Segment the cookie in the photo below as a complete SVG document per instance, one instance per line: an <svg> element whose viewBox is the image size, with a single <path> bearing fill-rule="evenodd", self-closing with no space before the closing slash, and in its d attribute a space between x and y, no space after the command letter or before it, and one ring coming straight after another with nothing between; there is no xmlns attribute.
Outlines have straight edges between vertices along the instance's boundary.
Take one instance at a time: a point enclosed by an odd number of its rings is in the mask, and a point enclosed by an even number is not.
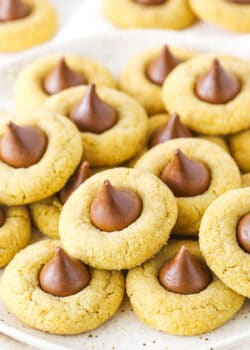
<svg viewBox="0 0 250 350"><path fill-rule="evenodd" d="M165 106L170 113L176 112L180 114L182 122L191 129L198 133L212 135L224 135L238 132L250 126L250 121L248 112L250 105L250 71L248 62L240 59L226 56L218 56L217 59L212 55L202 55L180 65L168 76L163 87L163 99Z"/></svg>
<svg viewBox="0 0 250 350"><path fill-rule="evenodd" d="M245 1L240 1L226 0L212 0L208 1L204 0L191 0L190 4L194 12L197 16L203 20L223 27L230 30L242 33L246 33L250 32L250 3Z"/></svg>
<svg viewBox="0 0 250 350"><path fill-rule="evenodd" d="M118 309L122 301L124 293L124 280L123 276L120 272L88 269L82 272L90 275L86 286L72 295L72 290L66 290L68 286L66 283L70 276L69 272L73 270L76 275L81 275L79 269L83 269L84 265L79 267L79 262L73 260L60 250L54 258L56 247L60 247L60 242L55 240L44 240L27 247L14 258L5 270L1 280L1 297L10 312L12 313L27 326L46 332L57 334L77 334L94 329L111 317ZM52 293L52 290L45 291L45 286L50 283L53 276L56 286L59 278L63 285L54 293L58 294L67 291L68 296L57 296ZM46 272L43 267L47 265L47 272L52 270L48 263L54 263L52 276L44 276ZM66 260L69 266L58 265L60 262ZM77 287L69 280L71 289ZM44 274L41 276L42 269Z"/></svg>
<svg viewBox="0 0 250 350"><path fill-rule="evenodd" d="M249 268L250 264L249 245L249 230L248 221L250 209L250 203L249 199L250 191L250 187L246 188L229 191L215 200L207 210L202 220L199 237L201 250L205 258L208 265L225 284L233 290L242 295L250 297L250 285Z"/></svg>
<svg viewBox="0 0 250 350"><path fill-rule="evenodd" d="M116 168L99 173L86 180L71 196L64 206L60 217L59 226L60 237L63 245L68 252L82 261L93 267L101 269L128 269L140 264L159 251L166 242L175 223L177 215L177 209L176 202L171 192L162 182L150 174L143 173L139 170L124 168Z"/></svg>
<svg viewBox="0 0 250 350"><path fill-rule="evenodd" d="M250 130L248 129L228 137L228 142L231 154L234 159L238 165L240 169L244 172L249 172L250 170L250 158L249 154L250 138Z"/></svg>
<svg viewBox="0 0 250 350"><path fill-rule="evenodd" d="M0 194L0 203L7 205L17 205L26 204L47 198L62 188L81 160L82 154L82 145L80 135L76 127L68 119L54 113L46 113L43 111L37 111L34 113L18 113L18 115L6 115L0 122L0 171L1 175Z"/></svg>
<svg viewBox="0 0 250 350"><path fill-rule="evenodd" d="M244 298L232 291L214 275L211 276L210 283L199 292L186 294L180 292L175 292L164 287L161 283L158 277L159 273L166 262L170 262L176 255L179 251L178 257L175 261L176 272L172 278L172 283L181 283L177 275L180 269L185 269L186 273L180 277L189 279L188 272L195 274L195 281L191 280L191 285L198 282L200 275L203 271L196 270L190 271L190 266L184 266L187 262L191 263L196 259L195 263L204 263L200 252L198 242L190 241L171 241L158 255L141 266L129 271L126 282L126 290L134 311L140 320L146 323L152 328L172 334L177 335L196 335L210 331L220 326L233 317L236 312L240 309L244 301ZM190 253L196 257L189 258ZM183 282L182 291L186 285ZM182 253L180 250L184 246L187 248L182 249Z"/></svg>
<svg viewBox="0 0 250 350"><path fill-rule="evenodd" d="M15 256L15 254L23 248L29 243L31 234L31 228L29 216L27 211L25 207L0 207L0 248L1 252L0 259L0 267L7 265L11 259Z"/></svg>
<svg viewBox="0 0 250 350"><path fill-rule="evenodd" d="M250 173L245 173L247 174L243 174L241 177L241 187L250 187Z"/></svg>
<svg viewBox="0 0 250 350"><path fill-rule="evenodd" d="M145 108L150 115L158 113L164 112L165 108L162 100L161 91L162 80L180 63L189 59L195 55L195 53L187 49L171 47L172 48L164 47L165 48L159 47L148 50L133 57L128 62L121 73L120 80L120 88L127 93L135 97ZM148 71L151 66L151 72ZM152 67L153 63L155 67Z"/></svg>
<svg viewBox="0 0 250 350"><path fill-rule="evenodd" d="M141 149L145 142L148 130L148 119L144 109L140 106L136 100L116 90L102 87L95 90L93 85L88 87L77 87L69 89L54 96L50 97L44 106L48 110L53 111L65 116L69 116L77 125L81 132L82 141L84 152L83 157L89 162L90 166L98 167L105 166L112 166L123 162L129 159ZM105 109L105 116L110 119L116 112L116 122L110 124L107 129L97 130L93 129L97 124L102 126L104 119L103 112ZM106 112L107 106L113 109L111 114Z"/></svg>
<svg viewBox="0 0 250 350"><path fill-rule="evenodd" d="M18 0L14 1L6 0L2 0L0 7L0 51L5 52L14 52L26 49L44 42L50 39L55 34L57 27L57 16L54 8L48 0L24 0L26 1Z"/></svg>
<svg viewBox="0 0 250 350"><path fill-rule="evenodd" d="M117 26L125 28L157 28L180 29L190 26L196 19L191 9L187 0L154 1L142 1L138 0L134 1L126 0L105 0L104 5L104 12L107 18Z"/></svg>
<svg viewBox="0 0 250 350"><path fill-rule="evenodd" d="M195 235L198 233L201 219L205 211L212 201L226 191L239 187L241 182L239 170L231 157L218 146L208 141L194 138L178 138L180 139L171 140L154 147L142 156L140 160L135 164L135 168L151 173L159 177L175 191L178 205L178 217L173 233L181 235ZM197 186L202 185L199 192ZM173 178L166 177L169 173ZM175 164L177 170L175 172Z"/></svg>
<svg viewBox="0 0 250 350"><path fill-rule="evenodd" d="M14 101L17 109L25 110L29 109L33 109L42 105L52 95L59 91L73 86L91 83L95 83L102 86L115 87L116 84L112 76L106 68L96 62L81 56L71 55L66 55L65 57L58 55L49 55L36 60L29 65L23 70L19 74L14 86Z"/></svg>

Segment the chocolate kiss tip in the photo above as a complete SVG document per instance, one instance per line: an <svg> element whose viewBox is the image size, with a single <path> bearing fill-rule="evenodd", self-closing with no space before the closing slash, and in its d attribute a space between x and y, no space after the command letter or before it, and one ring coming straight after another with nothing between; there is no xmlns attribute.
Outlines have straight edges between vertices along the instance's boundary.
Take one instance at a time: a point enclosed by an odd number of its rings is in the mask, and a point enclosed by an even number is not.
<svg viewBox="0 0 250 350"><path fill-rule="evenodd" d="M75 123L80 131L85 132L90 132L98 134L102 133L111 128L117 122L118 116L117 112L112 106L108 104L99 97L97 93L95 84L90 84L87 89L83 98L78 104L74 106L69 115L70 119Z"/></svg>
<svg viewBox="0 0 250 350"><path fill-rule="evenodd" d="M192 137L193 135L189 129L187 128L181 123L179 115L176 113L174 113L166 124L156 129L151 136L149 144L150 148L156 145L167 141L172 139L179 138L188 137Z"/></svg>
<svg viewBox="0 0 250 350"><path fill-rule="evenodd" d="M202 264L196 256L191 254L187 248L183 245L180 249L176 256L172 259L166 262L160 271L159 279L163 287L171 292L182 294L191 294L198 293L205 289L211 281L211 276L210 272L206 266Z"/></svg>
<svg viewBox="0 0 250 350"><path fill-rule="evenodd" d="M16 20L26 17L31 13L31 9L30 5L25 2L21 0L1 0L0 3L0 22L5 22L9 21Z"/></svg>
<svg viewBox="0 0 250 350"><path fill-rule="evenodd" d="M131 190L127 188L117 188L112 185L109 180L105 180L101 189L99 193L95 197L91 205L91 219L94 225L101 230L108 232L119 231L127 227L131 224L140 216L142 208L142 203L140 197L136 193Z"/></svg>
<svg viewBox="0 0 250 350"><path fill-rule="evenodd" d="M62 297L69 296L75 294L80 291L88 285L90 281L90 275L88 270L86 266L78 260L72 258L60 247L56 247L54 257L46 264L45 264L40 272L39 279L41 288L46 292L55 296Z"/></svg>
<svg viewBox="0 0 250 350"><path fill-rule="evenodd" d="M181 63L181 60L174 56L172 54L167 45L165 45L162 50L159 56L152 62L149 65L146 72L148 79L155 84L161 86L164 82L168 74L180 63Z"/></svg>
<svg viewBox="0 0 250 350"><path fill-rule="evenodd" d="M160 176L161 180L166 183L171 190L172 190L176 197L189 197L199 195L203 193L208 189L210 182L211 178L210 173L208 169L202 162L195 160L189 159L180 149L174 150L174 155L172 159L165 167L162 172Z"/></svg>
<svg viewBox="0 0 250 350"><path fill-rule="evenodd" d="M195 90L196 96L205 102L213 104L224 104L234 99L241 89L241 84L239 80L236 76L231 73L226 71L221 65L219 60L215 58L212 63L210 70L199 78L196 83Z"/></svg>
<svg viewBox="0 0 250 350"><path fill-rule="evenodd" d="M63 57L61 58L60 58L53 70L45 77L44 82L44 90L50 95L52 95L60 92L68 88L81 85L86 83L85 79L82 74L75 71L68 66L64 57Z"/></svg>
<svg viewBox="0 0 250 350"><path fill-rule="evenodd" d="M86 180L93 175L92 174L88 161L83 161L81 165L77 168L76 172L72 175L58 195L59 199L62 204L65 204L68 199L75 190Z"/></svg>

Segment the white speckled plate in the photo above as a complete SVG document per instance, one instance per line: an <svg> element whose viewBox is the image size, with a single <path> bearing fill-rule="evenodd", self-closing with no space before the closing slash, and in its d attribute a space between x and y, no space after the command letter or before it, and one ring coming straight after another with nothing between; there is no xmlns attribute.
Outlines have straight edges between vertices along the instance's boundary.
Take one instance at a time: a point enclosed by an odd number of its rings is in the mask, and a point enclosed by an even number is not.
<svg viewBox="0 0 250 350"><path fill-rule="evenodd" d="M250 303L246 302L245 306L235 318L222 327L208 334L195 337L177 337L155 331L137 320L127 300L125 300L124 304L116 315L97 330L77 336L54 336L25 327L13 316L6 311L4 306L0 301L0 331L14 338L42 349L55 350L75 349L88 350L142 350L191 350L230 349L235 345L239 346L250 339L249 317L250 319ZM167 43L178 46L184 46L198 50L214 52L222 52L250 58L250 48L244 46L244 42L239 39L236 43L226 39L222 42L216 37L210 40L199 38L194 39L189 33L144 33L131 31L105 37L81 38L58 45L46 45L39 48L30 53L21 55L17 60L12 60L7 64L0 66L0 110L9 110L13 108L11 97L13 84L17 74L20 70L35 58L48 53L73 53L85 55L98 61L106 66L117 76L128 57L144 48Z"/></svg>

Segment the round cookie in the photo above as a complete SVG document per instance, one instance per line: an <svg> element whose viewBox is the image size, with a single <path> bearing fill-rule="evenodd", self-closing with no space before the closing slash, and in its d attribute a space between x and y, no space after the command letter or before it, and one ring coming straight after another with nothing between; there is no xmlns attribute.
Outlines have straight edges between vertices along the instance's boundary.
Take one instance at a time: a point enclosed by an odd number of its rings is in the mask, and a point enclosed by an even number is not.
<svg viewBox="0 0 250 350"><path fill-rule="evenodd" d="M84 153L84 157L89 163L92 166L98 167L103 166L112 166L123 162L129 159L141 149L146 139L148 130L148 119L144 109L140 106L136 100L116 90L104 87L101 87L97 89L98 96L105 102L114 108L118 114L118 119L114 126L104 132L98 134L90 132L81 132ZM44 106L45 109L56 112L65 116L68 116L73 107L82 100L83 96L86 96L88 87L76 87L64 91L54 96L50 97Z"/></svg>
<svg viewBox="0 0 250 350"><path fill-rule="evenodd" d="M187 0L173 0L163 1L163 4L152 6L145 6L134 1L126 0L105 0L104 5L104 10L106 17L116 25L116 26L126 28L157 28L180 29L190 26L196 19L191 9Z"/></svg>
<svg viewBox="0 0 250 350"><path fill-rule="evenodd" d="M243 172L249 172L250 170L250 158L249 154L250 140L250 129L243 131L234 135L229 136L228 138L228 142L230 150L232 156L235 160L239 167Z"/></svg>
<svg viewBox="0 0 250 350"><path fill-rule="evenodd" d="M140 267L130 270L127 276L126 285L126 290L134 311L140 320L146 323L154 329L170 333L176 335L196 335L210 331L220 326L233 317L243 304L244 298L235 293L225 285L213 274L211 283L205 289L198 293L185 295L172 292L164 288L160 283L158 276L159 270L165 262L173 258L178 252L183 245L195 256L202 258L201 254L199 250L198 242L190 241L171 241L165 248L152 259L145 263Z"/></svg>
<svg viewBox="0 0 250 350"><path fill-rule="evenodd" d="M234 75L241 83L241 91L230 101L223 104L214 104L206 102L197 97L194 88L197 81L202 75L207 73L214 62L215 56L211 55L202 55L186 62L175 68L166 79L163 88L163 99L165 106L170 113L176 112L180 114L182 122L191 129L199 133L211 135L222 135L234 133L250 127L250 121L248 111L250 107L250 70L248 62L240 59L227 56L217 56L223 68Z"/></svg>
<svg viewBox="0 0 250 350"><path fill-rule="evenodd" d="M0 51L5 52L14 52L26 49L33 46L40 44L48 40L53 36L56 31L57 27L57 16L55 10L52 6L48 0L25 0L24 2L31 6L31 12L26 16L22 18L15 20L11 20L0 22Z"/></svg>
<svg viewBox="0 0 250 350"><path fill-rule="evenodd" d="M250 187L250 173L245 173L247 174L243 174L241 177L241 187Z"/></svg>
<svg viewBox="0 0 250 350"><path fill-rule="evenodd" d="M0 209L4 214L5 219L0 229L0 248L1 252L0 257L0 268L8 264L10 260L14 257L17 252L23 248L29 243L31 234L31 226L29 216L26 207L4 207Z"/></svg>
<svg viewBox="0 0 250 350"><path fill-rule="evenodd" d="M32 126L43 132L47 137L47 145L44 153L39 161L32 165L27 167L12 167L2 160L0 162L1 183L0 186L0 202L6 205L17 205L26 204L47 198L62 188L81 160L82 154L82 145L80 135L76 127L67 119L53 112L47 113L43 111L39 112L34 113L20 113L17 115L8 115L0 120L0 138L4 136L10 121L15 123L19 126Z"/></svg>
<svg viewBox="0 0 250 350"><path fill-rule="evenodd" d="M250 32L250 3L246 4L242 3L242 4L238 3L228 0L209 0L211 1L203 0L190 0L190 4L193 10L197 15L202 20L216 24L230 30L243 33L247 33Z"/></svg>
<svg viewBox="0 0 250 350"><path fill-rule="evenodd" d="M225 284L238 293L245 296L250 297L250 280L249 276L250 256L247 252L243 250L239 244L236 233L238 224L241 218L250 212L250 187L227 192L212 203L205 213L201 223L199 238L201 250L208 265L214 272Z"/></svg>
<svg viewBox="0 0 250 350"><path fill-rule="evenodd" d="M148 259L154 254L159 251L166 242L175 223L177 215L177 209L176 202L170 190L155 177L150 174L143 173L139 170L124 168L116 168L99 173L86 180L71 196L64 206L60 217L59 226L60 237L63 245L68 252L82 261L93 267L103 269L128 269L136 266ZM94 199L103 184L105 180L109 180L113 186L128 188L138 194L142 202L142 211L138 218L125 228L120 230L109 232L98 229L91 220L90 211Z"/></svg>
<svg viewBox="0 0 250 350"><path fill-rule="evenodd" d="M130 95L134 96L144 107L150 115L163 112L165 111L164 102L163 104L161 93L161 86L158 85L149 80L146 74L146 70L150 63L157 59L161 52L162 48L159 47L157 48L150 49L133 57L128 61L121 74L119 83L121 89ZM196 54L188 49L172 47L170 49L172 55L182 61L186 61Z"/></svg>
<svg viewBox="0 0 250 350"><path fill-rule="evenodd" d="M17 109L33 109L42 105L49 97L42 85L45 78L55 67L62 57L62 55L49 55L36 60L29 65L23 70L19 74L15 83L14 90L14 101ZM73 55L66 55L65 58L67 65L72 69L83 75L88 83L94 83L98 85L113 87L117 86L112 76L106 68L99 64L91 60L84 57Z"/></svg>
<svg viewBox="0 0 250 350"><path fill-rule="evenodd" d="M140 160L136 163L135 168L149 172L159 177L165 166L170 163L176 149L180 149L188 158L195 160L200 161L207 166L210 172L211 180L208 189L203 193L199 195L187 197L176 197L178 205L178 218L173 232L180 235L195 235L198 233L201 219L205 211L212 201L226 191L239 187L241 182L239 170L231 157L218 146L210 142L196 138L178 138L156 146L142 156Z"/></svg>
<svg viewBox="0 0 250 350"><path fill-rule="evenodd" d="M124 279L122 273L113 271L109 271L90 269L91 279L89 285L76 294L64 297L58 297L48 293L40 288L38 276L41 269L54 255L56 246L60 246L60 242L55 240L45 240L34 244L17 254L5 270L1 280L1 295L4 302L8 309L12 313L26 325L47 332L55 334L77 334L94 329L110 318L118 309L122 301L124 293Z"/></svg>

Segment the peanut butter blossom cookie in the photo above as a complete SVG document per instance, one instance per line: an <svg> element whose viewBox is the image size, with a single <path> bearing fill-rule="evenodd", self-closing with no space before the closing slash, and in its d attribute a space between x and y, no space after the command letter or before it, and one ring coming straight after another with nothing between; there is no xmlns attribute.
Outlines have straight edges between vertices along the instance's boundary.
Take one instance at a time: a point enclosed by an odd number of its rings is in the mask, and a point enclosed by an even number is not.
<svg viewBox="0 0 250 350"><path fill-rule="evenodd" d="M116 84L112 76L106 68L95 62L86 58L79 56L68 55L64 57L57 55L50 55L36 60L21 72L17 78L14 88L14 99L17 109L32 109L42 105L51 96L71 87L93 83L100 85L111 87L115 87Z"/></svg>
<svg viewBox="0 0 250 350"><path fill-rule="evenodd" d="M194 0L190 0L190 4L193 10L197 15L200 18L205 21L213 23L221 26L227 29L238 32L246 33L250 32L250 0Z"/></svg>
<svg viewBox="0 0 250 350"><path fill-rule="evenodd" d="M245 173L247 174L243 174L241 177L241 187L250 187L250 173Z"/></svg>
<svg viewBox="0 0 250 350"><path fill-rule="evenodd" d="M169 189L156 177L134 169L122 168L117 168L98 173L87 180L73 193L64 206L60 217L59 226L60 237L63 245L68 252L82 261L93 267L102 269L117 270L130 268L140 264L159 251L166 242L175 223L177 216L177 206L174 197Z"/></svg>
<svg viewBox="0 0 250 350"><path fill-rule="evenodd" d="M92 84L87 87L78 87L69 89L49 98L47 102L44 106L47 110L55 112L68 117L77 127L81 133L82 141L84 152L83 156L89 163L92 166L98 167L103 166L112 166L123 162L129 159L137 153L143 146L146 140L148 129L148 119L144 110L136 100L116 90L103 87L95 89L95 85Z"/></svg>
<svg viewBox="0 0 250 350"><path fill-rule="evenodd" d="M167 76L176 66L194 56L194 52L181 48L169 48L165 45L165 47L148 50L131 58L126 65L120 77L120 86L122 90L135 97L145 108L149 114L153 114L166 111L162 99L161 92L161 88Z"/></svg>
<svg viewBox="0 0 250 350"><path fill-rule="evenodd" d="M195 16L190 7L188 0L115 0L105 0L104 5L104 10L105 14L116 26L126 28L157 28L180 29L190 26L195 20Z"/></svg>
<svg viewBox="0 0 250 350"><path fill-rule="evenodd" d="M14 257L17 252L23 248L29 243L31 234L31 226L29 216L27 211L25 207L10 207L0 206L0 252L1 250L0 259L0 267L2 267L9 263L10 260Z"/></svg>
<svg viewBox="0 0 250 350"><path fill-rule="evenodd" d="M232 158L220 147L208 141L194 138L180 138L163 143L156 146L142 156L136 164L135 168L154 174L162 180L173 192L177 200L178 206L178 218L173 232L180 235L194 235L198 233L201 219L205 211L212 201L220 195L228 190L240 187L241 181L239 170Z"/></svg>
<svg viewBox="0 0 250 350"><path fill-rule="evenodd" d="M82 145L80 135L76 127L69 121L63 117L54 113L48 113L36 111L35 115L32 113L28 113L16 115L8 115L2 118L0 122L0 171L1 175L0 194L0 203L7 205L15 205L26 204L46 198L50 196L61 189L72 174L79 163L82 156Z"/></svg>
<svg viewBox="0 0 250 350"><path fill-rule="evenodd" d="M57 17L54 9L47 0L1 0L0 5L0 51L5 52L13 52L25 49L41 43L48 40L54 35L57 27Z"/></svg>
<svg viewBox="0 0 250 350"><path fill-rule="evenodd" d="M250 142L250 129L248 129L228 137L228 142L230 150L230 151L232 155L239 167L243 172L250 172L250 156L249 152Z"/></svg>
<svg viewBox="0 0 250 350"><path fill-rule="evenodd" d="M233 317L243 304L244 298L231 290L214 275L210 271L206 265L199 250L198 242L190 241L172 241L155 257L141 266L129 271L126 282L126 290L134 311L139 318L153 328L162 331L177 335L196 335L210 331L220 326Z"/></svg>
<svg viewBox="0 0 250 350"><path fill-rule="evenodd" d="M201 222L200 235L200 244L202 252L208 265L226 285L238 293L249 298L250 296L250 276L249 276L250 262L250 187L230 191L226 193L213 202L206 212Z"/></svg>
<svg viewBox="0 0 250 350"><path fill-rule="evenodd" d="M29 206L32 219L39 231L45 234L51 238L59 238L59 233L58 229L59 219L62 207L73 192L75 190L88 178L92 175L92 172L87 161L83 161L70 178L62 189L55 195L42 201L33 203Z"/></svg>
<svg viewBox="0 0 250 350"><path fill-rule="evenodd" d="M222 135L234 133L250 127L249 111L250 107L250 72L249 63L243 60L227 56L219 56L216 58L211 55L202 55L180 65L169 75L165 81L163 88L163 99L165 106L170 113L177 112L179 113L184 124L193 130L203 134L216 135L220 134Z"/></svg>
<svg viewBox="0 0 250 350"><path fill-rule="evenodd" d="M110 318L118 309L122 301L124 293L124 279L122 273L113 271L96 270L88 267L79 261L68 255L61 247L59 241L53 240L45 240L32 245L20 252L12 261L5 270L1 282L1 296L8 309L27 326L55 334L77 334L94 329Z"/></svg>

